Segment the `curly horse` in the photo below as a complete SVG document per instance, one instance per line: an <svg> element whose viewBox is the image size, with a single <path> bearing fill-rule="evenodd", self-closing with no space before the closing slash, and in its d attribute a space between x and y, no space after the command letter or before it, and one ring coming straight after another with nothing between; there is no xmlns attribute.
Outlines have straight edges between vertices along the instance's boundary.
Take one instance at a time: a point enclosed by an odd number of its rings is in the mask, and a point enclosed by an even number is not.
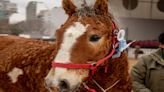
<svg viewBox="0 0 164 92"><path fill-rule="evenodd" d="M111 16L108 12L108 0L95 0L94 5L90 5L84 1L79 9L76 3L72 2L75 0L63 0L63 7L65 11L69 16L66 22L57 30L56 35L56 39L55 44L51 44L47 42L29 39L22 38L13 36L1 36L0 39L0 91L5 92L69 92L87 92L85 91L94 92L131 92L131 81L128 72L128 67L127 56L124 51L119 52L118 50L121 44L119 43L118 36L119 32L117 27L114 22Z"/></svg>
<svg viewBox="0 0 164 92"><path fill-rule="evenodd" d="M55 52L55 47L53 44L49 44L48 42L39 41L35 40L31 40L23 38L12 36L0 36L0 44L1 42L0 49L0 92L47 92L43 84L44 84L44 78L49 70L50 68L50 63L53 59L53 55L51 58L51 56L54 50Z"/></svg>
<svg viewBox="0 0 164 92"><path fill-rule="evenodd" d="M61 28L57 31L56 36L57 37L56 42L57 53L52 62L52 67L45 79L45 84L48 89L52 92L83 92L87 91L96 92L131 92L131 83L130 78L128 72L128 67L127 56L124 51L120 51L117 49L122 49L120 45L123 45L119 42L120 36L126 34L122 31L119 31L111 16L108 12L108 0L96 0L94 6L89 6L85 0L84 0L80 7L76 6L73 0L63 0L63 7L69 16L68 20L65 23Z"/></svg>

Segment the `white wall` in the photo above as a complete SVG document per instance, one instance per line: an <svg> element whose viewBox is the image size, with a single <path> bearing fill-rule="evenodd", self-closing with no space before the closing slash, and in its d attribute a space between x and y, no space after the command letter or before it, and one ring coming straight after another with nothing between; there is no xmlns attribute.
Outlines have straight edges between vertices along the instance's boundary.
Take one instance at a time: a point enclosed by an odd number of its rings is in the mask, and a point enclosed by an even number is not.
<svg viewBox="0 0 164 92"><path fill-rule="evenodd" d="M44 17L45 25L47 29L46 30L46 34L51 35L49 36L54 36L55 31L59 28L60 28L61 25L64 24L64 23L68 17L65 13L66 12L62 9L64 8L58 7L53 8L51 11L49 11Z"/></svg>
<svg viewBox="0 0 164 92"><path fill-rule="evenodd" d="M159 34L163 32L164 32L164 20L156 20L140 19L136 19L126 18L122 18L120 19L119 20L120 24L122 28L124 28L128 30L127 33L128 31L127 36L128 34L128 40L155 40L157 39Z"/></svg>
<svg viewBox="0 0 164 92"><path fill-rule="evenodd" d="M153 40L157 39L158 35L163 32L164 32L164 20L158 20L146 19L142 19L126 18L119 18L121 19L115 18L121 23L119 23L121 26L121 28L125 28L126 29L127 27L128 31L127 36L128 40ZM53 8L51 12L50 10L50 14L46 17L46 21L48 22L47 29L48 27L47 31L50 31L50 35L54 35L56 29L58 29L65 21L68 17L65 13L63 9L61 8L54 8L54 10Z"/></svg>

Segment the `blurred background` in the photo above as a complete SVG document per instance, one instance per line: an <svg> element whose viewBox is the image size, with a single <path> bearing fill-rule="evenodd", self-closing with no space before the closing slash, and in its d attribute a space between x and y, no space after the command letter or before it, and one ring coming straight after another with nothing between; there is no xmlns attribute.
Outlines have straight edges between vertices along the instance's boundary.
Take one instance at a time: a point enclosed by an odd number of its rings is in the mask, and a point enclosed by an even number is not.
<svg viewBox="0 0 164 92"><path fill-rule="evenodd" d="M55 41L54 33L64 22L68 17L65 13L61 6L61 1L63 0L0 0L0 35L15 35L23 37L49 41ZM128 42L135 40L137 42L134 42L128 50L128 55L131 60L136 60L140 57L144 55L148 54L154 51L158 48L158 44L159 44L157 40L159 34L163 32L164 32L164 0L109 0L109 11L115 18L119 26L119 28L126 30L126 38ZM77 2L80 0L76 0Z"/></svg>

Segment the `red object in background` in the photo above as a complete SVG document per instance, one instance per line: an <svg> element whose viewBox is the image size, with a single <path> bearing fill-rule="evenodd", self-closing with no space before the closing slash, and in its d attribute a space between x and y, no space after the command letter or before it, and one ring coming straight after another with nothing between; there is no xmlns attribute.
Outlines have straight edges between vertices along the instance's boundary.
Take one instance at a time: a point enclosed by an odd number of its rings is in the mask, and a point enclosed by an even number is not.
<svg viewBox="0 0 164 92"><path fill-rule="evenodd" d="M133 43L132 44L130 47L135 48L133 47L140 46L142 48L158 48L159 44L159 42L155 40L146 40L144 41L136 41Z"/></svg>

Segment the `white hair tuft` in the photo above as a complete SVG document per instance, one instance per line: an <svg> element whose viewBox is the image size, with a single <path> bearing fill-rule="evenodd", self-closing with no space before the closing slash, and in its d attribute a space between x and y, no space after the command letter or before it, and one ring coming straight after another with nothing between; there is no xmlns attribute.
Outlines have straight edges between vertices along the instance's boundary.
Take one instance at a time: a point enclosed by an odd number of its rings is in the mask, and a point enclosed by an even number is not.
<svg viewBox="0 0 164 92"><path fill-rule="evenodd" d="M83 5L84 5L86 1L86 5L90 7L93 7L96 1L97 0L71 0L73 4L78 8L76 9L80 9L84 7Z"/></svg>

